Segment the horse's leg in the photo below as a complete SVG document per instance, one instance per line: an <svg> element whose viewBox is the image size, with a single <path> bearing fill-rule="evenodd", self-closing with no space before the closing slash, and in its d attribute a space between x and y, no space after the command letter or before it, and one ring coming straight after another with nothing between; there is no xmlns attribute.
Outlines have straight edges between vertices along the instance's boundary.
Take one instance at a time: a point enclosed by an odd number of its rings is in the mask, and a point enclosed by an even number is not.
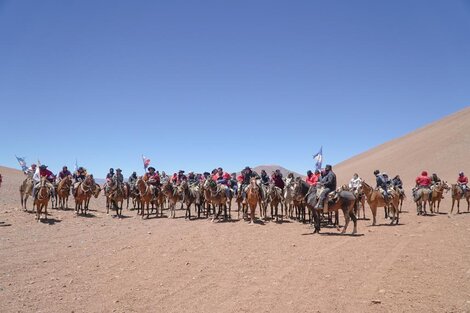
<svg viewBox="0 0 470 313"><path fill-rule="evenodd" d="M376 220L377 206L375 204L371 204L373 205L370 205L371 213L372 211L373 221L372 226L375 226L376 224Z"/></svg>
<svg viewBox="0 0 470 313"><path fill-rule="evenodd" d="M345 220L345 224L342 231L341 230L341 234L344 234L346 232L351 216L350 218L350 213L347 208L344 208L342 209ZM338 211L336 211L335 214L338 215ZM336 226L339 227L339 225Z"/></svg>
<svg viewBox="0 0 470 313"><path fill-rule="evenodd" d="M357 233L357 218L355 214L351 211L349 211L349 216L352 220L354 225L354 228L352 233L353 235Z"/></svg>

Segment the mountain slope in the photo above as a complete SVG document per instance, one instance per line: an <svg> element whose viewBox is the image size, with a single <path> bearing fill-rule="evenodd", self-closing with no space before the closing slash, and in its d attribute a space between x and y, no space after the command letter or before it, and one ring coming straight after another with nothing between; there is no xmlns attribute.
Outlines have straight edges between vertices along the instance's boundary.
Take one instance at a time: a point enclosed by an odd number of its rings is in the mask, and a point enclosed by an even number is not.
<svg viewBox="0 0 470 313"><path fill-rule="evenodd" d="M426 170L430 173L435 172L443 179L453 183L456 179L460 170L464 171L466 175L470 174L470 106L464 109L397 139L392 140L342 162L334 166L334 170L338 177L338 183L347 183L352 176L356 172L367 181L371 182L376 181L372 173L376 169L387 172L391 178L399 173L407 187L414 185L414 179L422 170Z"/></svg>

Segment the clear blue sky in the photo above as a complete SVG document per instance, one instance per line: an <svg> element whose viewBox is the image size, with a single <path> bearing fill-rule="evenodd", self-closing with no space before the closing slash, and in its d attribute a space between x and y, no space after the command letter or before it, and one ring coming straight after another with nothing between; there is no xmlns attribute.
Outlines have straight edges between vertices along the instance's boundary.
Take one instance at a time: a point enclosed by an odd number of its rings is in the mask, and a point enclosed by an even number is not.
<svg viewBox="0 0 470 313"><path fill-rule="evenodd" d="M323 145L325 162L334 164L470 105L470 1L253 1L35 1L0 1L0 70L1 142L0 165L18 168L14 155L25 156L28 164L39 159L56 172L64 163L72 167L76 159L98 177L103 177L109 167L121 167L127 177L133 169L142 172L141 154L148 156L156 168L172 172L180 169L202 171L221 166L230 171L239 170L246 165L277 164L302 173L313 166L312 155Z"/></svg>

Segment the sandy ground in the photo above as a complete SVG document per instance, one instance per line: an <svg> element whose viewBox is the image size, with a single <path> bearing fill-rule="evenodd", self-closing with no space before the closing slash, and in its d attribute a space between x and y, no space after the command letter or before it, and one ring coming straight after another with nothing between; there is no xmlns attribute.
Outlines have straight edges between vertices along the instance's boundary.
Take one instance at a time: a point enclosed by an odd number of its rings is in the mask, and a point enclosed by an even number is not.
<svg viewBox="0 0 470 313"><path fill-rule="evenodd" d="M90 217L76 217L73 211L50 210L50 222L36 222L34 214L20 210L17 188L22 177L18 172L2 168L5 182L0 189L0 312L375 312L470 312L470 214L416 216L413 203L406 203L399 226L387 226L382 211L379 220L381 226L371 227L371 220L359 220L359 236L342 236L334 229L323 229L324 233L314 235L308 226L291 220L281 224L269 222L250 225L243 221L212 223L207 220L184 221L184 211L177 211L177 219L155 218L143 220L133 211L124 210L125 218L119 219L105 213L104 198L92 199ZM447 195L440 212L450 211L450 201ZM367 207L366 215L372 216Z"/></svg>

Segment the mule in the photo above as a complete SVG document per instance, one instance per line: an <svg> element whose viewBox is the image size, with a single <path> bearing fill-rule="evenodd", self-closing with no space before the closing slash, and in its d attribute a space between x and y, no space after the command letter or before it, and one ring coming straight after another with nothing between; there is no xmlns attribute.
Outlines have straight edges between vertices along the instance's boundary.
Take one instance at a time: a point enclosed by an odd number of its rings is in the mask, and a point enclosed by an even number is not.
<svg viewBox="0 0 470 313"><path fill-rule="evenodd" d="M470 190L467 190L465 194L464 193L461 187L456 184L452 184L451 186L452 204L451 211L450 213L452 214L454 206L454 203L457 202L457 214L460 214L459 206L460 204L460 200L464 198L466 199L467 203L467 212L469 212L470 210Z"/></svg>
<svg viewBox="0 0 470 313"><path fill-rule="evenodd" d="M32 178L31 177L27 177L22 183L19 188L21 200L21 206L23 210L27 211L27 201L29 196L32 196L32 192L33 186L34 183ZM34 206L33 209L34 211Z"/></svg>

